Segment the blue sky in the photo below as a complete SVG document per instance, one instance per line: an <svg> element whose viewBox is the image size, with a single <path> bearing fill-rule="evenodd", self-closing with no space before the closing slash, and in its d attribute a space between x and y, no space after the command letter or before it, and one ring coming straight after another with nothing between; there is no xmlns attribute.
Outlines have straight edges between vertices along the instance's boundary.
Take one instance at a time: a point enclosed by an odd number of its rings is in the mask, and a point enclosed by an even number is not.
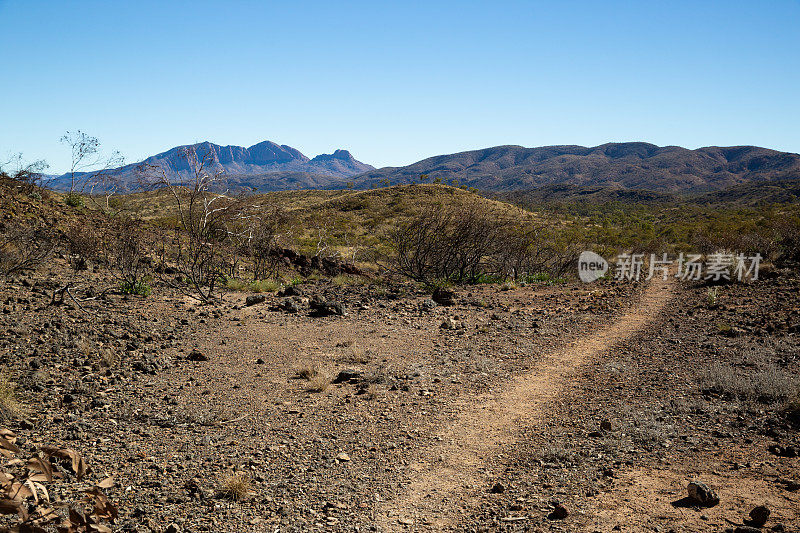
<svg viewBox="0 0 800 533"><path fill-rule="evenodd" d="M119 149L130 163L177 145L205 140L247 146L266 139L292 146L311 156L346 147L359 159L377 166L407 164L432 155L505 144L532 146L559 144L593 145L614 141L639 141L690 146L753 144L800 153L800 1L738 2L487 2L451 1L405 2L85 1L0 0L0 162L7 153L22 152L27 159L47 159L53 172L66 170L69 151L57 141L66 130L80 129L99 138L105 150Z"/></svg>

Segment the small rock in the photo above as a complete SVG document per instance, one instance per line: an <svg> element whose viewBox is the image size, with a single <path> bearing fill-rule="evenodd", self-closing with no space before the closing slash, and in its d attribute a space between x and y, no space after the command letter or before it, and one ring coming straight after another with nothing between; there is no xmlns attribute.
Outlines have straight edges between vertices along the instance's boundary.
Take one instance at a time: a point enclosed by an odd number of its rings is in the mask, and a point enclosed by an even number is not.
<svg viewBox="0 0 800 533"><path fill-rule="evenodd" d="M433 299L430 298L423 300L420 305L420 309L424 311L428 311L433 309L437 307L437 304Z"/></svg>
<svg viewBox="0 0 800 533"><path fill-rule="evenodd" d="M187 360L192 361L207 361L209 360L207 356L203 353L198 350L195 349L190 352L191 353L187 356Z"/></svg>
<svg viewBox="0 0 800 533"><path fill-rule="evenodd" d="M255 362L255 363L259 365L264 364L265 364L265 361L261 358L257 358Z"/></svg>
<svg viewBox="0 0 800 533"><path fill-rule="evenodd" d="M432 300L436 303L443 306L450 306L454 305L456 295L454 291L448 289L442 288L437 288L432 295Z"/></svg>
<svg viewBox="0 0 800 533"><path fill-rule="evenodd" d="M288 286L281 290L276 294L280 297L297 296L302 296L303 294L302 290L297 287L293 286Z"/></svg>
<svg viewBox="0 0 800 533"><path fill-rule="evenodd" d="M771 513L771 512L766 506L760 505L751 510L749 514L750 518L750 525L758 527L762 527L767 521Z"/></svg>
<svg viewBox="0 0 800 533"><path fill-rule="evenodd" d="M496 483L490 488L489 492L493 494L501 494L505 492L505 488L500 482Z"/></svg>
<svg viewBox="0 0 800 533"><path fill-rule="evenodd" d="M738 526L733 530L734 532L735 533L760 533L761 530L758 528L750 526Z"/></svg>
<svg viewBox="0 0 800 533"><path fill-rule="evenodd" d="M611 431L612 429L612 424L610 420L606 419L601 422L600 426L601 430L606 431Z"/></svg>
<svg viewBox="0 0 800 533"><path fill-rule="evenodd" d="M719 503L719 499L715 491L712 490L708 485L701 481L693 481L688 484L687 490L689 498L701 506L712 507Z"/></svg>
<svg viewBox="0 0 800 533"><path fill-rule="evenodd" d="M336 460L342 462L348 462L351 460L348 454L344 452L340 452L336 457Z"/></svg>
<svg viewBox="0 0 800 533"><path fill-rule="evenodd" d="M561 520L566 518L569 514L567 510L561 503L555 505L555 507L552 512L547 517L552 520Z"/></svg>
<svg viewBox="0 0 800 533"><path fill-rule="evenodd" d="M180 533L180 529L178 525L174 523L172 523L168 525L164 531L166 533Z"/></svg>
<svg viewBox="0 0 800 533"><path fill-rule="evenodd" d="M458 329L459 325L452 317L447 317L440 325L440 329L442 329L453 330Z"/></svg>
<svg viewBox="0 0 800 533"><path fill-rule="evenodd" d="M245 302L245 306L250 306L262 303L266 300L266 296L262 294L257 294L253 295L246 296Z"/></svg>
<svg viewBox="0 0 800 533"><path fill-rule="evenodd" d="M350 382L356 382L362 379L363 375L360 371L356 370L350 370L346 369L339 372L332 382L332 383L336 384Z"/></svg>

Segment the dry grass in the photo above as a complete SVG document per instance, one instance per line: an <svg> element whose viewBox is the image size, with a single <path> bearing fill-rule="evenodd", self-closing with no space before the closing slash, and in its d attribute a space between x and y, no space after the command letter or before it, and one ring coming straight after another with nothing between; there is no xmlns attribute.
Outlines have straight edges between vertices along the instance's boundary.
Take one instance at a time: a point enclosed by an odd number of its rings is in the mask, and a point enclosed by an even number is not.
<svg viewBox="0 0 800 533"><path fill-rule="evenodd" d="M307 392L316 393L324 392L331 385L332 379L330 375L323 373L318 373L313 377L309 379L306 385L305 389Z"/></svg>
<svg viewBox="0 0 800 533"><path fill-rule="evenodd" d="M354 364L367 364L371 362L376 355L371 350L365 349L350 345L346 348L345 353L340 360L345 363Z"/></svg>
<svg viewBox="0 0 800 533"><path fill-rule="evenodd" d="M316 362L307 362L300 365L295 371L295 378L307 380L304 390L308 392L317 393L325 391L330 385L333 379L330 374L322 370Z"/></svg>
<svg viewBox="0 0 800 533"><path fill-rule="evenodd" d="M110 368L114 366L119 359L113 349L105 348L101 349L99 354L101 366L108 368Z"/></svg>
<svg viewBox="0 0 800 533"><path fill-rule="evenodd" d="M299 365L295 370L295 378L300 379L310 380L314 378L320 374L320 368L316 363L312 362L304 362Z"/></svg>
<svg viewBox="0 0 800 533"><path fill-rule="evenodd" d="M25 415L26 411L17 398L15 388L13 383L5 372L0 372L0 421L8 421Z"/></svg>
<svg viewBox="0 0 800 533"><path fill-rule="evenodd" d="M732 398L747 401L756 401L771 405L789 402L798 396L800 385L796 376L774 365L768 364L751 371L746 370L729 365L715 363L700 374L700 383L704 390Z"/></svg>
<svg viewBox="0 0 800 533"><path fill-rule="evenodd" d="M252 493L252 485L249 476L241 472L236 473L229 473L225 475L220 479L217 491L219 495L234 501L241 501L247 498Z"/></svg>

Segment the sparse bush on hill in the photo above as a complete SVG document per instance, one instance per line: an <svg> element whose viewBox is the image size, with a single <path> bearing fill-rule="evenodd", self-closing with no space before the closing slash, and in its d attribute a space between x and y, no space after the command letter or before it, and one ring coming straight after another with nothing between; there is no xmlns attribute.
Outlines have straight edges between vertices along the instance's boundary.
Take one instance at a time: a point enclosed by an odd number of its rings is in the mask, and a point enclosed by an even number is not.
<svg viewBox="0 0 800 533"><path fill-rule="evenodd" d="M149 285L144 282L144 278L149 275L151 262L147 252L150 245L150 235L141 221L127 218L118 218L110 220L103 230L103 252L106 263L111 271L120 281L122 292L132 294L147 295L150 291Z"/></svg>
<svg viewBox="0 0 800 533"><path fill-rule="evenodd" d="M184 282L176 282L174 277L165 277L165 281L173 286L205 301L214 300L218 284L224 273L224 248L230 245L231 222L235 217L237 203L223 193L215 192L224 180L224 176L212 167L211 154L199 155L193 148L187 148L184 153L188 165L192 172L192 179L182 187L172 182L163 168L151 166L139 167L140 178L144 185L164 187L169 190L177 214L177 226L171 238L167 234L163 235L159 246L161 266L159 270L163 273L175 271Z"/></svg>
<svg viewBox="0 0 800 533"><path fill-rule="evenodd" d="M39 160L29 163L25 162L21 153L19 153L0 165L0 179L4 179L13 180L17 187L27 194L31 194L38 193L41 197L43 173L42 172L50 166L43 160Z"/></svg>
<svg viewBox="0 0 800 533"><path fill-rule="evenodd" d="M545 271L554 277L561 276L574 260L578 251L574 243L556 230L528 220L518 221L499 218L496 214L475 204L459 203L431 207L395 229L390 235L394 250L392 266L395 272L424 283L435 284L443 281L464 282L517 280Z"/></svg>
<svg viewBox="0 0 800 533"><path fill-rule="evenodd" d="M16 221L5 223L0 222L0 272L4 275L11 275L27 270L34 269L47 259L55 247L56 239L54 232L47 226L34 220L22 222Z"/></svg>
<svg viewBox="0 0 800 533"><path fill-rule="evenodd" d="M286 223L288 216L283 209L277 206L269 206L268 208L260 210L257 216L243 217L247 222L246 230L239 233L243 242L241 247L250 260L249 264L254 281L274 279L278 276L280 268L283 263L282 256L277 252L285 245L281 241L286 235L281 231Z"/></svg>

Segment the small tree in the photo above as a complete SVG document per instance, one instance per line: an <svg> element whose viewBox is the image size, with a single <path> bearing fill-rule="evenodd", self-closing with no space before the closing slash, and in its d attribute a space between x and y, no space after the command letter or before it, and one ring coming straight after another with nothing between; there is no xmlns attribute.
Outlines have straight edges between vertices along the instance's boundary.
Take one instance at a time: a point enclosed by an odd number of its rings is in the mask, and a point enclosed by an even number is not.
<svg viewBox="0 0 800 533"><path fill-rule="evenodd" d="M147 188L162 187L167 189L173 201L173 206L177 214L177 230L171 242L163 241L161 248L161 272L174 267L186 283L169 283L183 290L188 289L187 293L204 301L212 301L215 297L215 291L223 272L222 248L229 241L230 221L235 219L237 202L226 195L227 191L219 192L225 181L223 171L213 168L213 152L197 153L196 147L185 147L182 151L190 170L190 178L183 184L174 183L163 167L156 165L141 165L137 170L141 185Z"/></svg>
<svg viewBox="0 0 800 533"><path fill-rule="evenodd" d="M99 152L100 143L98 139L78 130L74 132L67 131L60 139L61 143L67 145L71 152L71 163L69 172L70 182L67 198L74 200L79 193L84 193L87 189L93 193L95 189L111 190L115 192L119 187L119 182L112 176L111 170L124 164L124 159L118 151L114 151L110 156L104 157Z"/></svg>

